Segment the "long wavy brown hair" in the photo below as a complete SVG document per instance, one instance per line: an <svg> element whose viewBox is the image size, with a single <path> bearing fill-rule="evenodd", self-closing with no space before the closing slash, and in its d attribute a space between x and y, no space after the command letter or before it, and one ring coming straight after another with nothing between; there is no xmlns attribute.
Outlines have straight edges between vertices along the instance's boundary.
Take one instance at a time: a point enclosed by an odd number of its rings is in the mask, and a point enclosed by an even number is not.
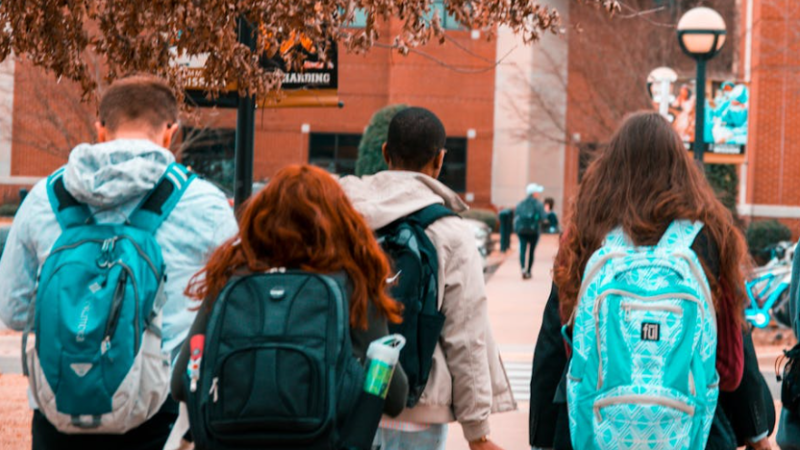
<svg viewBox="0 0 800 450"><path fill-rule="evenodd" d="M324 170L308 165L291 165L279 171L266 187L250 199L245 206L239 220L239 233L216 250L203 270L192 278L186 291L187 296L199 300L208 298L211 303L235 273L243 270L258 272L281 267L323 273L346 272L354 286L350 302L350 317L351 327L367 328L368 324L367 303L372 301L379 314L396 323L401 322L401 306L387 295L386 281L390 274L390 265L362 216L356 211L335 179Z"/></svg>
<svg viewBox="0 0 800 450"><path fill-rule="evenodd" d="M674 220L685 219L704 223L709 237L719 249L720 278L709 276L715 303L719 303L724 292L733 299L731 307L740 316L746 302L744 291L744 272L751 265L742 233L735 225L732 215L720 202L702 172L690 157L678 135L664 118L654 112L639 112L629 117L586 171L576 199L571 206L564 235L557 258L554 278L559 290L562 319L570 316L576 305L582 277L589 259L594 252L600 248L607 234L620 225L637 246L655 245Z"/></svg>

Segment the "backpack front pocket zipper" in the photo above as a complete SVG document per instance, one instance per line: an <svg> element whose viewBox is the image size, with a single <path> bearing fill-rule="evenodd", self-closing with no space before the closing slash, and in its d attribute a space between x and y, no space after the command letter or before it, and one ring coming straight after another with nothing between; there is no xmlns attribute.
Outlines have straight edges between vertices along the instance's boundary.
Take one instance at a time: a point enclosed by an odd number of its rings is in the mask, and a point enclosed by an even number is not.
<svg viewBox="0 0 800 450"><path fill-rule="evenodd" d="M601 412L602 409L613 405L634 404L663 406L669 408L679 411L693 417L695 413L695 407L679 400L667 398L661 396L651 395L642 395L630 394L611 397L607 397L596 401L593 407L596 418L598 422L602 422L603 418Z"/></svg>
<svg viewBox="0 0 800 450"><path fill-rule="evenodd" d="M622 302L621 306L625 313L624 315L625 321L630 321L630 313L634 310L638 311L661 312L667 312L682 316L683 314L683 309L676 305L657 305L626 302Z"/></svg>

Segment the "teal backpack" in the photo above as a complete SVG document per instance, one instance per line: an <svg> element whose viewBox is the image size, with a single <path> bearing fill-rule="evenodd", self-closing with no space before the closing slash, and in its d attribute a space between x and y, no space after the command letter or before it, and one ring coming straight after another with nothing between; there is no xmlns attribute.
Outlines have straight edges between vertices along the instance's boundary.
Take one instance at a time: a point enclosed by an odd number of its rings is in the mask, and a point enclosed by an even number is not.
<svg viewBox="0 0 800 450"><path fill-rule="evenodd" d="M159 182L123 224L97 224L87 206L78 202L65 188L62 168L47 179L48 198L63 231L41 268L35 299L31 304L23 343L23 367L39 409L59 431L72 434L83 433L122 434L142 424L159 410L169 393L170 360L161 350L161 310L166 300L163 290L166 277L161 249L154 236L156 231L172 210L195 176L181 165L171 164ZM32 331L36 339L27 339Z"/></svg>
<svg viewBox="0 0 800 450"><path fill-rule="evenodd" d="M573 324L572 356L568 371L567 391L572 447L583 450L596 449L700 449L705 447L717 403L719 378L715 368L717 339L716 316L708 282L701 265L691 247L703 224L677 220L671 224L656 247L635 247L619 227L609 234L603 247L592 256L587 265L576 308L564 331Z"/></svg>

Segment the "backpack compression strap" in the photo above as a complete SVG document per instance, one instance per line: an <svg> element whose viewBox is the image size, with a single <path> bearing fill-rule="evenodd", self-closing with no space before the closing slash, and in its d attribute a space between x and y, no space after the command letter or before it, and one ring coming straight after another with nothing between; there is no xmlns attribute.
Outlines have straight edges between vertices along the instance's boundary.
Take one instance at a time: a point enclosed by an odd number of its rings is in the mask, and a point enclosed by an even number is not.
<svg viewBox="0 0 800 450"><path fill-rule="evenodd" d="M197 176L182 165L177 163L171 163L164 174L151 192L142 201L130 216L129 221L134 227L154 233L168 216L177 204L189 185Z"/></svg>
<svg viewBox="0 0 800 450"><path fill-rule="evenodd" d="M441 204L433 204L422 209L408 216L407 220L412 221L419 225L421 228L426 229L435 222L445 217L460 217L460 216L448 208Z"/></svg>
<svg viewBox="0 0 800 450"><path fill-rule="evenodd" d="M47 190L49 202L58 222L62 229L93 223L92 215L88 207L74 198L70 192L66 189L63 177L65 168L62 167L51 175L47 180Z"/></svg>

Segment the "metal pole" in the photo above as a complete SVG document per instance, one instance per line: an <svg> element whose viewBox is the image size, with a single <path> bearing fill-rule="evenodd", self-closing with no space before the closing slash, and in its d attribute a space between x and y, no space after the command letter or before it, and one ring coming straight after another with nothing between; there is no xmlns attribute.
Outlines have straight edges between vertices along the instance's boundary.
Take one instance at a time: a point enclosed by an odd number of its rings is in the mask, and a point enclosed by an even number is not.
<svg viewBox="0 0 800 450"><path fill-rule="evenodd" d="M238 98L235 158L234 199L234 203L236 211L249 198L252 192L254 155L255 102L255 98L251 96ZM238 23L239 42L247 46L253 51L255 48L255 39L252 28L244 18L239 18Z"/></svg>
<svg viewBox="0 0 800 450"><path fill-rule="evenodd" d="M702 168L706 144L704 139L705 137L705 98L706 76L706 60L703 58L698 58L697 63L696 96L695 113L696 117L695 124L695 138L693 148L695 159Z"/></svg>

